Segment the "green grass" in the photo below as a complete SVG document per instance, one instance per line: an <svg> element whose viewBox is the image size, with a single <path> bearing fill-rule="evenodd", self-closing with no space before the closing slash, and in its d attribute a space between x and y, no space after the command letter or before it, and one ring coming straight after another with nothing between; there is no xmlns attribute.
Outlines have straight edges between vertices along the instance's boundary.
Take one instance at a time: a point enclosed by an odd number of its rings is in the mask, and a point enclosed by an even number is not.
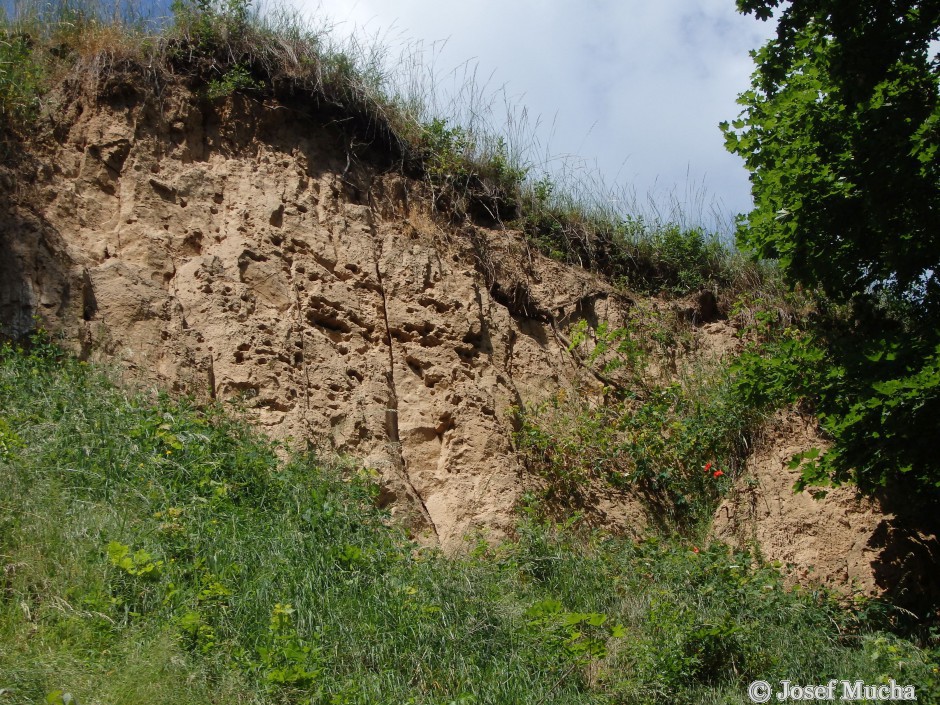
<svg viewBox="0 0 940 705"><path fill-rule="evenodd" d="M32 58L32 52L28 39L23 36L18 36L0 32L0 124L11 121L25 121L35 115L41 90L42 72L41 68Z"/></svg>
<svg viewBox="0 0 940 705"><path fill-rule="evenodd" d="M742 289L764 285L774 277L773 271L735 251L717 233L706 230L701 224L687 224L678 210L666 218L656 215L637 215L643 210L630 201L629 207L611 206L611 202L620 203L601 182L564 184L559 188L546 176L541 181L524 183L521 215L515 223L542 252L556 259L599 271L623 287L636 292L681 295L702 289L721 289L732 294Z"/></svg>
<svg viewBox="0 0 940 705"><path fill-rule="evenodd" d="M289 454L216 407L198 407L157 394L130 393L115 385L99 370L61 355L41 340L30 352L6 346L0 355L0 466L5 490L0 501L0 696L9 703L61 702L66 693L80 703L574 703L741 702L746 684L755 678L824 682L829 678L894 679L919 685L920 702L936 702L936 654L871 627L822 592L788 592L777 571L745 553L657 538L638 543L580 531L574 518L565 529L521 516L516 540L500 545L470 544L464 557L447 558L412 544L374 504L376 489L368 473L347 462Z"/></svg>

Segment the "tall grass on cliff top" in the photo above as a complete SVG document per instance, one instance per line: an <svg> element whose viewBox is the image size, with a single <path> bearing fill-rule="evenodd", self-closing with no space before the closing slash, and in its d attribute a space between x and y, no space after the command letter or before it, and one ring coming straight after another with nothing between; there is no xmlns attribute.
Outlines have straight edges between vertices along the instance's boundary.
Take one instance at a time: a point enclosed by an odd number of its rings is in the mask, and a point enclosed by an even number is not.
<svg viewBox="0 0 940 705"><path fill-rule="evenodd" d="M200 408L156 394L134 394L115 386L100 370L68 358L40 338L28 352L8 345L0 349L0 609L0 703L417 703L740 703L751 679L825 684L831 677L916 684L920 702L938 702L936 653L865 625L865 613L845 611L823 593L785 590L775 569L725 547L649 540L640 543L554 526L521 517L516 539L498 546L469 542L464 556L448 558L413 544L374 504L377 491L368 472L345 462L285 453L216 406Z"/></svg>
<svg viewBox="0 0 940 705"><path fill-rule="evenodd" d="M365 150L378 146L403 171L424 178L438 211L459 220L468 216L525 230L531 242L552 257L605 272L633 289L682 293L707 285L740 286L761 273L724 245L716 233L730 231L729 218L707 213L702 192L693 188L685 200L693 212L684 214L677 197L667 209L644 203L628 188L611 188L583 160L567 159L549 175L546 164L559 160L540 157L536 125L525 110L478 79L470 63L442 76L434 69L434 53L414 43L393 54L381 37L342 37L324 17L311 19L281 7L260 12L245 0L175 0L165 18L154 7L104 0L18 0L0 15L0 127L32 124L50 111L44 103L45 91L68 73L99 79L134 64L152 78L166 72L184 76L199 89L209 105L235 92L254 98L303 99L334 115L348 133L351 159L365 158ZM714 229L701 225L714 215Z"/></svg>

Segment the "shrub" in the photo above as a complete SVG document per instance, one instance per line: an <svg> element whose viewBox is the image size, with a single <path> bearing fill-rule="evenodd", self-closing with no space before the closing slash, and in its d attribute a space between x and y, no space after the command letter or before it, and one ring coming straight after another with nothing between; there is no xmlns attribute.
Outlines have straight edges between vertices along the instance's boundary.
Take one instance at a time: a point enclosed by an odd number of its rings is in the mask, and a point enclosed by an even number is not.
<svg viewBox="0 0 940 705"><path fill-rule="evenodd" d="M207 86L206 92L208 99L216 99L228 96L237 91L254 90L262 88L263 84L255 80L250 73L247 68L241 65L236 65L228 70L219 81L214 80L209 82Z"/></svg>
<svg viewBox="0 0 940 705"><path fill-rule="evenodd" d="M173 0L170 7L173 14L174 24L173 31L193 42L201 51L211 54L226 46L239 43L245 39L252 22L251 8L252 0Z"/></svg>
<svg viewBox="0 0 940 705"><path fill-rule="evenodd" d="M0 124L14 125L28 121L34 116L38 108L43 87L44 71L33 48L32 42L28 36L7 31L0 31Z"/></svg>
<svg viewBox="0 0 940 705"><path fill-rule="evenodd" d="M701 227L683 228L676 224L648 225L641 217L624 220L615 233L615 254L627 285L636 290L650 292L665 290L677 294L698 290L711 284L723 284L728 282L728 268L733 254L713 235L708 235Z"/></svg>
<svg viewBox="0 0 940 705"><path fill-rule="evenodd" d="M754 407L739 404L728 369L688 371L680 382L653 386L640 395L609 400L601 406L555 397L543 404L518 411L520 428L513 437L529 469L546 480L548 499L577 497L597 480L624 489L635 488L639 497L649 504L650 513L669 529L689 533L699 530L710 520L719 499L743 467L750 436L762 418Z"/></svg>

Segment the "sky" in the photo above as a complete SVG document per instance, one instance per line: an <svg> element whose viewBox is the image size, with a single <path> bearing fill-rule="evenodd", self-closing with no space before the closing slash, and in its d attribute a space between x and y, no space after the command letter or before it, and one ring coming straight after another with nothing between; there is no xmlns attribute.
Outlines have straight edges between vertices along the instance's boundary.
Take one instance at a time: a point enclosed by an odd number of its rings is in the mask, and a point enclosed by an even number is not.
<svg viewBox="0 0 940 705"><path fill-rule="evenodd" d="M717 210L723 223L751 208L748 175L741 160L725 150L718 122L734 119L740 111L735 98L749 87L753 64L748 52L771 36L775 25L736 13L734 0L468 0L459 3L434 0L292 0L300 12L330 16L337 33L375 38L389 46L423 47L425 59L446 86L469 70L503 110L502 90L513 104L526 106L529 128L526 141L535 161L548 171L590 174L588 181L604 181L616 200L633 201L641 210L653 203L661 215L678 202L685 217L706 224Z"/></svg>

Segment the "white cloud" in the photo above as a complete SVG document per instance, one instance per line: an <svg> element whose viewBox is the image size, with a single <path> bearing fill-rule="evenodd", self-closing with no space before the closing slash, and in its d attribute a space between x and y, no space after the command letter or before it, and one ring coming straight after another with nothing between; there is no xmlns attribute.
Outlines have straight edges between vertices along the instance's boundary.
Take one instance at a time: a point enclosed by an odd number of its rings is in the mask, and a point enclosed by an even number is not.
<svg viewBox="0 0 940 705"><path fill-rule="evenodd" d="M420 39L427 48L435 41L448 40L433 60L441 75L473 58L478 81L496 89L505 84L509 95L527 105L530 115L542 116L540 139L555 154L576 154L596 164L608 183L616 177L642 197L651 190L686 192L689 181L695 190L701 185L731 213L750 209L747 175L739 159L725 152L718 122L737 116L736 95L748 87L752 65L747 51L760 45L772 32L773 26L735 13L733 0L593 0L578 2L519 0L479 0L454 4L430 0L401 0L391 3L374 0L295 0L304 12L321 11L339 23L338 31L380 34L391 43Z"/></svg>

